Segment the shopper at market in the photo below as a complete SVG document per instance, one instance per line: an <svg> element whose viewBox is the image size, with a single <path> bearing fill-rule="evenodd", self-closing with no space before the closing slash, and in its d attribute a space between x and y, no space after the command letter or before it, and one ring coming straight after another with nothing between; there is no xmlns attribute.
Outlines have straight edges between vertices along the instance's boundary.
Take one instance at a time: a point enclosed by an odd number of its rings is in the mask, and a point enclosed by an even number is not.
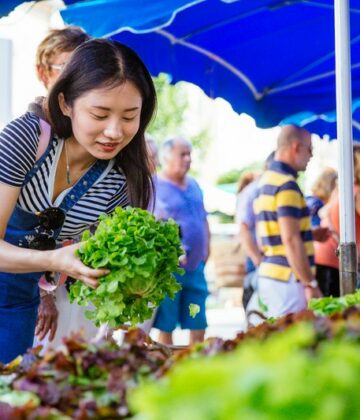
<svg viewBox="0 0 360 420"><path fill-rule="evenodd" d="M325 242L314 242L315 251L316 277L319 283L320 290L324 296L331 296L336 297L340 296L339 269L339 260L336 251L338 247L338 234L332 225L330 215L333 210L333 205L335 204L337 195L337 172L331 168L326 168L317 179L312 187L312 196L306 197L306 201L309 208L312 222L312 226L326 226L330 229L331 233L330 237Z"/></svg>
<svg viewBox="0 0 360 420"><path fill-rule="evenodd" d="M62 337L67 335L72 331L82 329L84 336L89 337L96 335L97 329L92 322L85 318L85 308L75 304L71 305L69 301L67 289L64 284L51 291L43 277L40 282L40 302L35 332L36 336L34 345L42 344L44 352L51 340L54 347L62 343ZM75 26L68 26L61 29L50 30L46 37L40 43L36 52L36 74L47 91L56 81L75 48L91 38L80 28ZM44 145L46 145L52 132L43 108L45 97L41 96L36 98L34 102L29 105L28 111L32 112L40 118L42 134L45 138ZM46 277L51 276L54 283L60 282L58 273L47 273Z"/></svg>
<svg viewBox="0 0 360 420"><path fill-rule="evenodd" d="M182 286L182 290L176 294L174 300L167 298L159 306L153 327L160 329L159 341L164 344L172 344L172 333L178 324L184 329L190 329L190 344L203 341L207 325L205 309L205 303L208 292L206 280L204 274L204 267L209 255L209 230L206 213L204 207L202 193L196 181L187 174L190 169L192 147L189 141L181 137L176 137L165 142L161 149L161 157L162 169L157 178L155 214L159 218L165 219L172 218L179 224L185 256L182 261L182 265L186 273L182 276L175 275ZM192 319L189 308L189 304L198 304L201 311Z"/></svg>
<svg viewBox="0 0 360 420"><path fill-rule="evenodd" d="M278 138L277 148L274 160L259 181L259 194L255 202L255 209L257 226L262 254L261 262L259 267L258 294L268 317L276 317L305 309L309 299L322 296L315 276L314 250L309 211L302 193L296 181L297 172L305 169L312 155L311 135L307 130L290 125L283 127ZM325 240L329 235L328 228L318 228L315 233L316 239Z"/></svg>
<svg viewBox="0 0 360 420"><path fill-rule="evenodd" d="M87 41L76 49L51 90L47 102L47 110L54 134L47 149L40 159L35 161L40 132L39 118L30 112L11 122L0 135L0 193L3 203L0 209L0 288L0 362L8 362L32 345L39 301L38 279L45 270L58 271L80 280L92 287L97 287L97 278L109 273L104 269L92 269L84 265L73 253L80 245L73 245L55 250L56 239L61 241L75 237L95 222L101 213L108 213L118 206L132 205L147 208L152 192L152 181L147 159L144 132L153 114L155 106L155 90L151 77L143 63L131 49L119 43L102 39Z"/></svg>
<svg viewBox="0 0 360 420"><path fill-rule="evenodd" d="M356 145L353 150L354 174L354 182L353 189L354 193L355 215L355 239L357 248L358 266L358 288L360 285L360 271L359 267L360 255L360 146ZM333 248L339 244L340 232L340 212L339 193L337 189L336 189L330 200L328 207L327 220L328 225L333 233L332 244ZM339 289L335 288L339 284L337 280L336 272L329 272L320 274L329 276L326 280L331 288L332 292L336 293ZM337 268L339 268L339 262L337 256L334 262L337 262ZM318 257L318 263L325 262Z"/></svg>
<svg viewBox="0 0 360 420"><path fill-rule="evenodd" d="M320 226L321 222L321 210L328 202L330 198L332 193L337 185L337 177L338 179L337 171L334 169L329 167L324 169L315 181L311 189L312 194L305 197L306 202L310 212L311 222L312 227Z"/></svg>
<svg viewBox="0 0 360 420"><path fill-rule="evenodd" d="M256 217L254 211L254 201L258 194L258 183L261 175L259 174L253 181L246 185L244 189L238 193L236 207L235 220L239 227L239 237L240 243L244 250L246 255L245 266L246 274L244 278L242 303L245 311L251 298L251 297L257 288L258 267L261 261L261 252L259 248L256 233ZM265 160L264 170L266 170L274 159L274 151Z"/></svg>

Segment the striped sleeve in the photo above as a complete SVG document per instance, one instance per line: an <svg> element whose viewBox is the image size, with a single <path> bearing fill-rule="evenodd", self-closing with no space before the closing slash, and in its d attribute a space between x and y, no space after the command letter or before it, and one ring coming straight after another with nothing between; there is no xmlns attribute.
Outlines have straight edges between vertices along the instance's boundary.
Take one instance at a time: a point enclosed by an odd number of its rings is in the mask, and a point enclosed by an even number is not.
<svg viewBox="0 0 360 420"><path fill-rule="evenodd" d="M9 123L0 134L0 182L17 187L21 187L24 181L25 176L33 166L35 161L36 151L38 146L40 130L39 121L37 117L31 113L27 113Z"/></svg>
<svg viewBox="0 0 360 420"><path fill-rule="evenodd" d="M300 189L298 185L295 180L290 180L282 185L279 189L276 195L276 204L278 217L292 217L300 219L308 214L303 214L304 210L304 202L302 194Z"/></svg>

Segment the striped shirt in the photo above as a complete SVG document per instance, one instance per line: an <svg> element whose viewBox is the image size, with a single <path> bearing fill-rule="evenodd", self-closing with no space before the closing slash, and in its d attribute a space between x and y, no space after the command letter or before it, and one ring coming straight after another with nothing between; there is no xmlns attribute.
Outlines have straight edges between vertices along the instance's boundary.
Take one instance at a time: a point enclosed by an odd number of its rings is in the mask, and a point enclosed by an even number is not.
<svg viewBox="0 0 360 420"><path fill-rule="evenodd" d="M300 228L300 232L312 271L315 272L314 255L314 251L309 211L302 193L296 181L297 173L288 165L279 161L274 161L260 179L258 196L254 203L254 209L256 214L257 230L263 257L259 270L259 275L263 277L268 277L277 280L288 281L292 272L286 256L285 249L280 236L279 218L284 217L292 217L299 220Z"/></svg>
<svg viewBox="0 0 360 420"><path fill-rule="evenodd" d="M29 182L24 185L25 175L35 166L35 159L39 141L40 127L39 118L33 114L29 112L8 124L0 134L0 182L12 186L21 187L20 193L17 204L24 210L34 213L50 207L59 206L62 200L70 189L64 191L52 202L55 174L63 146L64 140L54 137L51 141L49 153ZM77 203L68 211L59 239L60 240L77 237L80 233L95 223L101 213L109 213L119 206L129 206L126 177L120 169L115 167L115 161L111 160L103 173L91 188L87 190Z"/></svg>

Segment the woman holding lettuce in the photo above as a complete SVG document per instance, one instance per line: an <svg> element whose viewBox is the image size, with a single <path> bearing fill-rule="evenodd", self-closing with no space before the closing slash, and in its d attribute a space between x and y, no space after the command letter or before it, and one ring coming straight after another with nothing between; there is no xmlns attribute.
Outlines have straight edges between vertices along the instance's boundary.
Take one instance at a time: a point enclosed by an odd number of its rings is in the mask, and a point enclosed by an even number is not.
<svg viewBox="0 0 360 420"><path fill-rule="evenodd" d="M0 135L0 194L2 201L0 212L0 362L7 363L32 345L39 300L38 281L44 271L57 271L78 279L92 287L97 287L97 278L107 274L107 270L86 268L74 254L78 245L56 248L56 244L75 237L96 222L100 213L109 213L119 206L130 205L147 208L152 192L152 185L144 138L144 132L153 115L156 101L155 90L151 77L143 63L131 49L117 42L93 39L78 47L49 93L45 110L54 133L43 155L36 159L41 129L39 118L30 112L11 122Z"/></svg>

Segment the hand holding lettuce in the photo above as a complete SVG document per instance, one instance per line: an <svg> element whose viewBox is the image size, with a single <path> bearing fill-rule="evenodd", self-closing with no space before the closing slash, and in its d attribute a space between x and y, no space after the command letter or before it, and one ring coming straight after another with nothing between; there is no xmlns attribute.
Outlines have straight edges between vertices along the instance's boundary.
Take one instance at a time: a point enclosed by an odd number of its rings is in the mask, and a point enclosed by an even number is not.
<svg viewBox="0 0 360 420"><path fill-rule="evenodd" d="M165 222L156 220L149 212L136 208L123 209L118 207L111 215L105 215L101 216L99 225L93 237L87 230L82 237L84 244L78 249L77 254L85 265L95 268L106 268L111 271L108 275L99 279L99 288L91 289L79 281L72 285L70 292L70 300L86 307L91 302L94 306L94 311L88 311L87 316L98 326L102 323L107 323L111 327L116 327L128 322L132 324L140 323L150 318L155 307L159 305L167 294L171 299L181 288L172 273L184 273L179 266L179 258L182 253L177 224L171 219Z"/></svg>

